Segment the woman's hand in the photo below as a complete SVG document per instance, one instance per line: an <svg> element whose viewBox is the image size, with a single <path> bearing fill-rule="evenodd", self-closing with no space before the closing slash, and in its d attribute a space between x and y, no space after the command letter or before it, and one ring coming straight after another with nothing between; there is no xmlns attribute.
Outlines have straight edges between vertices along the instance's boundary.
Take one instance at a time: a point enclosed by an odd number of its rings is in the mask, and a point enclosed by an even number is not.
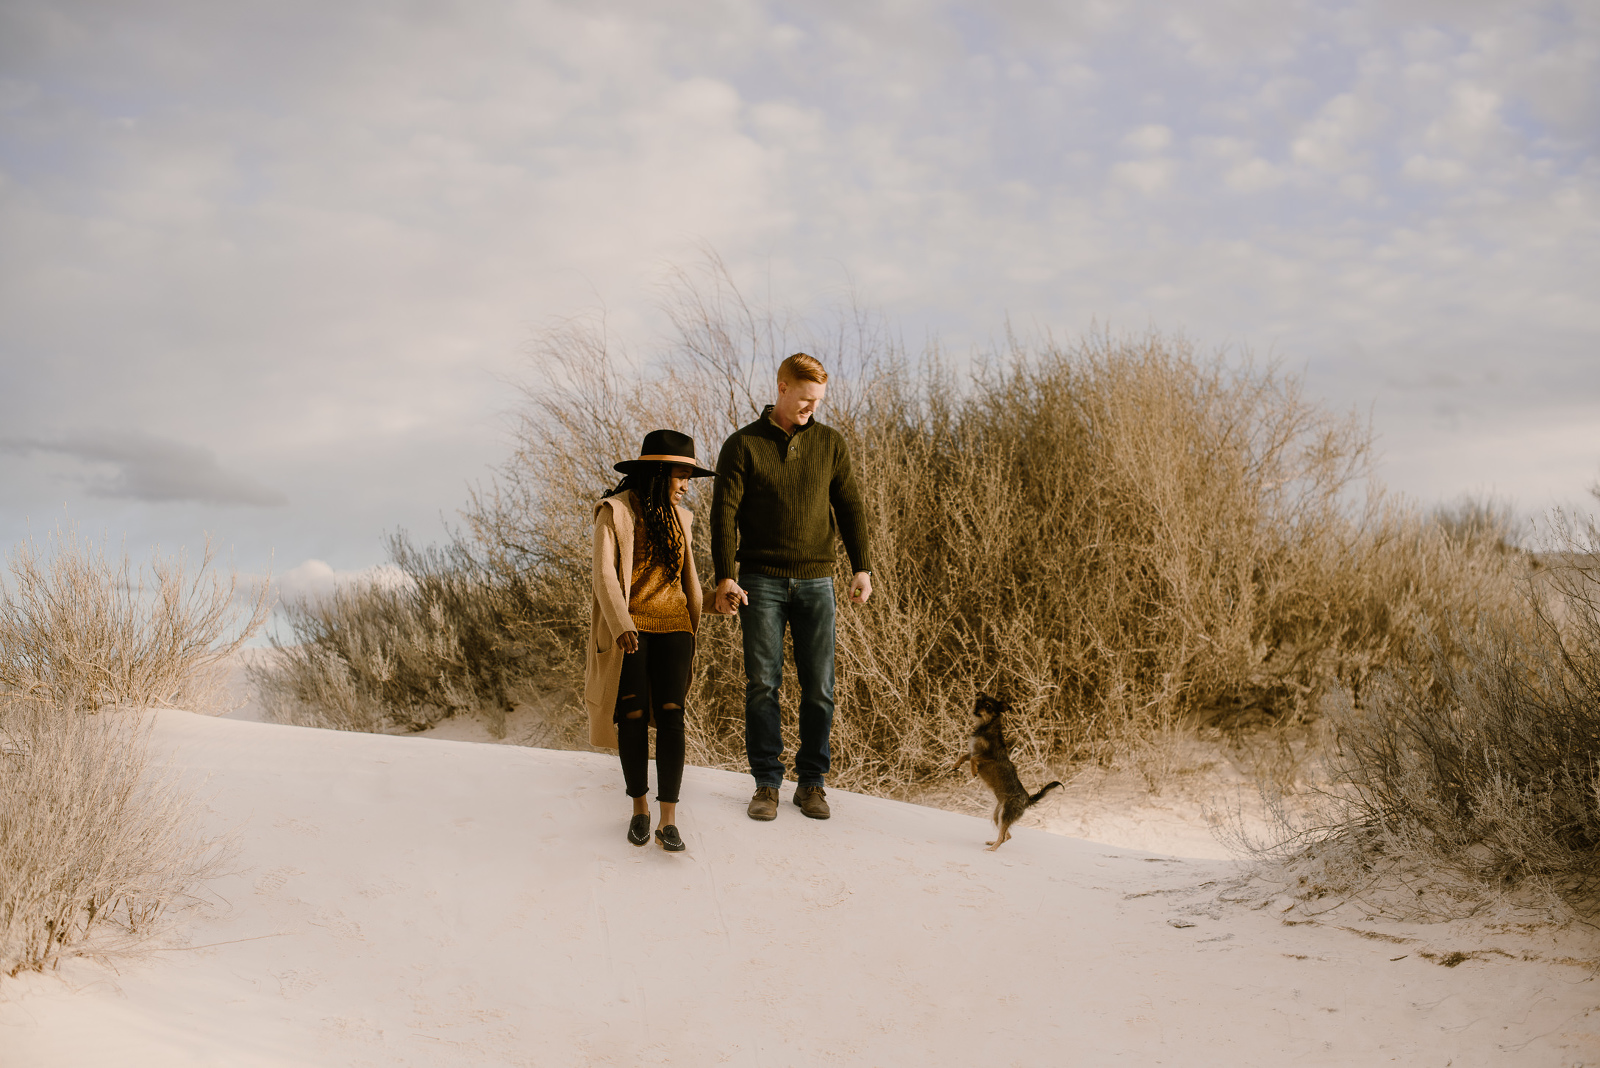
<svg viewBox="0 0 1600 1068"><path fill-rule="evenodd" d="M625 654L633 654L637 652L639 647L639 641L637 631L629 631L620 635L617 641L618 646L622 649Z"/></svg>
<svg viewBox="0 0 1600 1068"><path fill-rule="evenodd" d="M724 615L733 615L740 606L748 604L748 595L733 578L725 578L718 585L713 597L713 612Z"/></svg>

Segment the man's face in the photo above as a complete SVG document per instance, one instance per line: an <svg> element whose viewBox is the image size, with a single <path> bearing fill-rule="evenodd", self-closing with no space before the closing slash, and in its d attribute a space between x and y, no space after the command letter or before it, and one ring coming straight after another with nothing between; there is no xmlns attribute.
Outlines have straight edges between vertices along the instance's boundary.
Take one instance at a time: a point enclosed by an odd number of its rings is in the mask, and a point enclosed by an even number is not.
<svg viewBox="0 0 1600 1068"><path fill-rule="evenodd" d="M776 413L782 421L798 426L807 425L825 396L826 384L808 381L788 382L780 379L778 383L778 399L776 405Z"/></svg>

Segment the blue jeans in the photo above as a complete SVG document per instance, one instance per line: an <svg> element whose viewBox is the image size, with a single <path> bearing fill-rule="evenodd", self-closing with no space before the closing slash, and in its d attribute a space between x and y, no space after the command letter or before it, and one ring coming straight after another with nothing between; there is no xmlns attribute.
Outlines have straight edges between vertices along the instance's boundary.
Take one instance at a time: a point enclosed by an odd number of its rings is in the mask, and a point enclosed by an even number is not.
<svg viewBox="0 0 1600 1068"><path fill-rule="evenodd" d="M748 573L737 580L748 595L748 603L739 609L747 681L745 715L747 756L757 787L780 787L784 774L779 697L782 678L784 629L787 624L793 640L795 665L802 694L798 712L800 744L795 757L795 771L800 786L820 786L830 766L829 739L834 712L835 658L835 598L832 578L791 579Z"/></svg>

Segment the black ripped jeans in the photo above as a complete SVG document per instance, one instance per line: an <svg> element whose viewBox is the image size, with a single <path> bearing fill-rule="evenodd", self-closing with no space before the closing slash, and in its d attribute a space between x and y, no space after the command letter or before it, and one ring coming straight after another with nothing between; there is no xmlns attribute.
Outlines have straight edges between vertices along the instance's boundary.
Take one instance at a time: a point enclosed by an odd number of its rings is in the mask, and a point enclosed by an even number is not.
<svg viewBox="0 0 1600 1068"><path fill-rule="evenodd" d="M628 796L635 799L648 793L649 725L653 717L656 730L657 801L676 804L685 763L684 704L691 675L695 636L688 632L653 633L638 632L638 650L623 657L614 720L617 726L619 752Z"/></svg>

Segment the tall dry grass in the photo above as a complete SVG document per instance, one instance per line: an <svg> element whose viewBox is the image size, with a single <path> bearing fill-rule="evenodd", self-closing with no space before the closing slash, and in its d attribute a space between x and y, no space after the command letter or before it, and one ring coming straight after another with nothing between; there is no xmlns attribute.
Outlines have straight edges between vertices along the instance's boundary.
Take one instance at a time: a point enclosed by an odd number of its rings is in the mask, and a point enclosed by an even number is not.
<svg viewBox="0 0 1600 1068"><path fill-rule="evenodd" d="M102 955L129 950L150 933L162 917L188 900L224 853L198 829L190 797L171 775L154 771L149 756L150 707L211 699L220 661L245 641L265 617L265 590L241 610L234 597L235 586L212 571L209 551L192 571L183 560L158 557L145 570L68 530L40 545L27 541L10 553L8 582L0 588L0 975L43 969L70 955Z"/></svg>
<svg viewBox="0 0 1600 1068"><path fill-rule="evenodd" d="M1425 646L1444 620L1498 611L1508 557L1476 538L1452 537L1407 507L1361 491L1371 441L1365 426L1306 401L1295 380L1276 369L1199 353L1181 339L1092 337L1075 346L1015 345L961 377L933 351L913 362L875 319L848 309L823 331L785 322L748 306L714 261L703 274L682 274L670 308L677 339L645 368L614 349L600 322L570 321L536 340L516 447L491 484L474 492L456 548L482 604L495 606L504 644L523 651L520 670L542 687L568 687L560 723L580 746L578 690L589 614L592 508L647 431L666 424L694 435L705 458L768 400L777 362L799 348L818 356L834 373L821 417L848 438L871 515L876 594L869 606L840 608L833 782L845 787L896 794L943 772L960 743L975 690L1000 690L1014 702L1018 762L1041 766L1086 759L1135 761L1154 788L1169 774L1166 740L1186 723L1293 722L1315 715L1320 696L1338 686L1360 694L1375 672ZM711 616L703 622L687 712L692 762L743 768L743 678L737 623ZM301 638L332 651L335 632L381 614L377 596L336 606ZM710 580L708 496L701 491L694 532L699 569ZM347 657L322 674L370 694L380 692ZM430 654L433 673L449 673L448 657Z"/></svg>

